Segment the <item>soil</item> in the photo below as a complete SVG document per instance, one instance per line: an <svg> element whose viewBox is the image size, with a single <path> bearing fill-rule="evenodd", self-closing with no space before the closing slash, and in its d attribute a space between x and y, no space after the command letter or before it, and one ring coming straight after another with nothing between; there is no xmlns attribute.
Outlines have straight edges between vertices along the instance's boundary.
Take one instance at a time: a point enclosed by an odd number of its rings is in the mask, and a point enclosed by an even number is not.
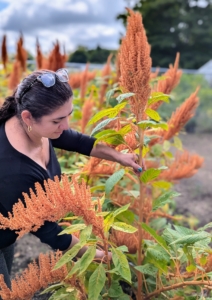
<svg viewBox="0 0 212 300"><path fill-rule="evenodd" d="M176 200L176 212L185 216L194 215L199 221L198 227L212 221L212 161L211 157L212 153L212 134L189 134L181 136L184 148L188 150L189 152L198 154L204 158L204 165L193 177L181 180L175 187L175 189L182 194ZM21 271L34 259L36 259L41 252L45 253L51 249L47 245L43 244L35 237L29 234L17 241L16 245L14 262L12 272L12 276ZM49 298L49 295L40 295L36 293L32 300L45 300Z"/></svg>

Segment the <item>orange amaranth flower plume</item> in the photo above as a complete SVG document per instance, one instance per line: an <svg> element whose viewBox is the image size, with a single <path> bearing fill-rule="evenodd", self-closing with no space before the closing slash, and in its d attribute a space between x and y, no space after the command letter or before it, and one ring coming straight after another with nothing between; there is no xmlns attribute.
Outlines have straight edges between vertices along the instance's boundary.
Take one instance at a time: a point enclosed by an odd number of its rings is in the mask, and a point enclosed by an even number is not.
<svg viewBox="0 0 212 300"><path fill-rule="evenodd" d="M38 39L37 38L36 44L36 48L37 56L36 54L37 69L42 69L43 65L42 67L43 60L43 56L41 51L40 46Z"/></svg>
<svg viewBox="0 0 212 300"><path fill-rule="evenodd" d="M168 123L169 128L168 131L164 132L164 137L163 135L164 140L168 140L171 138L182 129L185 125L194 115L194 113L199 103L199 99L197 96L197 94L199 90L199 88L197 88L195 92L190 95L178 109L174 112L173 112L171 117Z"/></svg>
<svg viewBox="0 0 212 300"><path fill-rule="evenodd" d="M99 236L103 237L103 217L99 216L96 216L95 208L91 198L90 189L86 185L84 181L80 184L78 184L74 175L71 182L69 182L68 177L64 175L60 182L57 176L54 181L52 180L44 181L45 191L39 183L35 183L36 193L30 190L30 195L23 193L25 205L20 199L16 204L14 204L12 213L8 213L8 219L1 214L0 215L0 229L4 229L9 228L16 231L19 236L31 231L36 231L43 225L45 221L50 221L54 222L63 217L69 212L73 212L77 216L82 216L86 225L92 224L94 233Z"/></svg>
<svg viewBox="0 0 212 300"><path fill-rule="evenodd" d="M157 92L161 92L165 94L170 94L171 92L178 84L182 75L182 71L180 70L178 70L179 62L180 55L177 52L176 59L174 65L175 66L171 65L170 64L169 69L164 75L165 79L163 80L159 80L157 86L155 90ZM157 110L163 102L164 101L158 101L151 106L152 109Z"/></svg>
<svg viewBox="0 0 212 300"><path fill-rule="evenodd" d="M187 151L185 150L182 154L178 153L176 154L175 159L173 162L166 164L169 168L161 173L159 178L162 179L170 181L175 181L184 178L188 178L194 175L197 171L202 165L205 159L196 154L191 154Z"/></svg>
<svg viewBox="0 0 212 300"><path fill-rule="evenodd" d="M129 14L128 21L126 36L122 40L122 42L119 53L120 77L120 84L126 92L131 92L135 93L135 96L129 98L130 103L131 107L131 111L135 114L137 121L141 121L144 115L144 111L146 107L147 101L150 95L150 84L149 86L151 68L150 47L148 43L144 27L143 27L141 14L128 9Z"/></svg>
<svg viewBox="0 0 212 300"><path fill-rule="evenodd" d="M3 37L2 44L1 53L1 57L2 61L5 71L6 70L6 66L8 59L7 51L6 42L6 38L7 38L5 34Z"/></svg>
<svg viewBox="0 0 212 300"><path fill-rule="evenodd" d="M15 60L13 64L13 68L8 80L8 87L10 90L14 90L20 82L21 78L21 69L20 62L16 60Z"/></svg>
<svg viewBox="0 0 212 300"><path fill-rule="evenodd" d="M94 106L94 101L92 100L93 96L93 91L92 91L89 97L84 103L82 107L82 111L81 128L81 132L83 133L85 132L85 128L92 115L92 110Z"/></svg>
<svg viewBox="0 0 212 300"><path fill-rule="evenodd" d="M110 64L111 64L112 55L111 53L108 57L107 62L102 71L102 74L101 74L104 81L105 82L101 85L99 93L99 106L101 107L103 103L105 98L105 94L108 86L109 78L111 72L111 68Z"/></svg>
<svg viewBox="0 0 212 300"><path fill-rule="evenodd" d="M24 73L26 70L26 64L27 56L27 52L24 48L23 45L23 36L21 35L17 43L17 48L16 61L17 59L20 63L21 68Z"/></svg>

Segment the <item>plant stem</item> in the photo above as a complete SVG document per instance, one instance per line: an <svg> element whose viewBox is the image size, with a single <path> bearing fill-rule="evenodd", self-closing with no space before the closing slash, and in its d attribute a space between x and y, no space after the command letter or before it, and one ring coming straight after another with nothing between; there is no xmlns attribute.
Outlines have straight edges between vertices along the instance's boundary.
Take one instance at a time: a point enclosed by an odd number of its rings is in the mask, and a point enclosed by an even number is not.
<svg viewBox="0 0 212 300"><path fill-rule="evenodd" d="M147 295L144 299L146 300L151 299L151 298L161 294L163 292L175 289L180 288L184 286L200 285L204 285L206 287L204 288L212 289L212 281L208 281L204 280L204 281L199 280L201 281L196 280L198 281L193 281L181 282L176 284L170 285L172 286L167 286L157 290Z"/></svg>
<svg viewBox="0 0 212 300"><path fill-rule="evenodd" d="M140 184L140 189L139 208L139 213L138 232L138 265L141 265L142 261L142 242L143 238L142 233L142 229L141 225L143 221L144 201L143 189L143 185L141 181L140 180L139 186ZM144 132L139 126L138 130L139 138L139 163L142 167L142 152L143 146ZM143 299L142 292L142 283L143 285L142 275L139 271L137 274L138 281L137 300L141 300Z"/></svg>

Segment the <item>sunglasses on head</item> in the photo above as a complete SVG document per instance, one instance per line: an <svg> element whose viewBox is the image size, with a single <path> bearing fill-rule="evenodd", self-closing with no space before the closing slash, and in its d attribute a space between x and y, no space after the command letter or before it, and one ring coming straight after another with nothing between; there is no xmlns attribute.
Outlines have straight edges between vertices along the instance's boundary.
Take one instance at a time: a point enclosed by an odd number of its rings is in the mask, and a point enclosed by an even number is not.
<svg viewBox="0 0 212 300"><path fill-rule="evenodd" d="M69 78L68 73L66 69L60 69L53 73L51 72L46 72L40 75L27 87L23 90L19 98L19 103L20 103L22 98L32 87L36 81L37 81L41 82L44 86L48 88L54 86L56 82L56 75L60 82L68 82L69 80Z"/></svg>

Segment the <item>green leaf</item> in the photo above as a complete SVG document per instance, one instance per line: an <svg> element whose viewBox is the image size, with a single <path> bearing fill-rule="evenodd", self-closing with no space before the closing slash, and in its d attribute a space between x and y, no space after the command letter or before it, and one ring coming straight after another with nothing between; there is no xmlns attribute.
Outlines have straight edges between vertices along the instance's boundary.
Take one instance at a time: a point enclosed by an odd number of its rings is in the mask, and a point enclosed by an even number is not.
<svg viewBox="0 0 212 300"><path fill-rule="evenodd" d="M174 137L174 146L178 149L182 151L183 149L182 142L179 137L175 136Z"/></svg>
<svg viewBox="0 0 212 300"><path fill-rule="evenodd" d="M112 225L114 221L114 217L112 213L110 213L104 220L103 222L104 226L104 232L107 233L111 227L111 225Z"/></svg>
<svg viewBox="0 0 212 300"><path fill-rule="evenodd" d="M128 252L129 251L127 246L125 245L123 245L116 248L123 252Z"/></svg>
<svg viewBox="0 0 212 300"><path fill-rule="evenodd" d="M155 200L153 202L152 211L155 211L159 208L163 206L167 203L170 203L171 199L180 195L180 194L174 191L167 191L165 192Z"/></svg>
<svg viewBox="0 0 212 300"><path fill-rule="evenodd" d="M116 249L112 247L112 259L116 268L118 269L120 275L126 280L131 283L131 274L130 269L128 263L128 261L126 257L120 250L116 248Z"/></svg>
<svg viewBox="0 0 212 300"><path fill-rule="evenodd" d="M91 135L91 136L95 134L93 133L95 133L103 128L107 125L112 121L116 120L117 118L116 116L115 118L111 118L104 120L97 124L97 126L92 130ZM102 137L101 135L100 138Z"/></svg>
<svg viewBox="0 0 212 300"><path fill-rule="evenodd" d="M71 234L75 232L79 231L87 227L86 226L85 224L75 224L70 226L69 226L63 230L63 231L58 234L59 235L67 234Z"/></svg>
<svg viewBox="0 0 212 300"><path fill-rule="evenodd" d="M169 151L170 147L171 147L171 143L169 141L165 140L163 144L163 150L165 151Z"/></svg>
<svg viewBox="0 0 212 300"><path fill-rule="evenodd" d="M130 190L126 192L129 192L127 193L131 195L136 199L140 196L140 192L136 190Z"/></svg>
<svg viewBox="0 0 212 300"><path fill-rule="evenodd" d="M135 93L124 93L126 94L122 94L117 97L116 100L120 103L124 100L135 95Z"/></svg>
<svg viewBox="0 0 212 300"><path fill-rule="evenodd" d="M112 129L108 129L104 130L95 134L94 137L98 139L99 138L105 135L112 134L117 134L117 131L116 131Z"/></svg>
<svg viewBox="0 0 212 300"><path fill-rule="evenodd" d="M140 178L143 183L147 183L153 180L154 180L160 175L161 171L161 170L153 168L151 168L147 170L143 172L143 173L140 177Z"/></svg>
<svg viewBox="0 0 212 300"><path fill-rule="evenodd" d="M160 122L156 123L158 122L151 120L143 120L145 121L141 121L137 123L138 126L144 130L149 127L152 128L161 128L165 130L168 130L168 124L164 122Z"/></svg>
<svg viewBox="0 0 212 300"><path fill-rule="evenodd" d="M92 225L88 225L86 228L81 231L79 241L80 239L80 243L86 243L88 239L89 239L92 232Z"/></svg>
<svg viewBox="0 0 212 300"><path fill-rule="evenodd" d="M165 94L164 94L161 92L154 92L150 95L152 96L148 99L148 106L149 106L159 101L163 101L167 103L169 103L169 96Z"/></svg>
<svg viewBox="0 0 212 300"><path fill-rule="evenodd" d="M80 275L84 272L85 272L88 267L93 260L95 256L96 252L96 246L92 246L87 249L87 250L83 255L80 260L80 271L79 275Z"/></svg>
<svg viewBox="0 0 212 300"><path fill-rule="evenodd" d="M105 188L106 194L109 194L113 188L119 181L124 175L126 170L122 169L116 172L111 176L107 180L105 184Z"/></svg>
<svg viewBox="0 0 212 300"><path fill-rule="evenodd" d="M128 210L128 209L130 205L130 203L128 204L123 206L114 211L113 212L113 216L115 217L122 213L123 212L127 210Z"/></svg>
<svg viewBox="0 0 212 300"><path fill-rule="evenodd" d="M88 296L88 300L98 300L98 296L99 296L105 284L106 278L105 270L101 263L91 276L89 280Z"/></svg>
<svg viewBox="0 0 212 300"><path fill-rule="evenodd" d="M90 120L87 125L90 125L95 123L104 117L110 115L111 112L113 112L113 108L110 108L103 110L94 115Z"/></svg>
<svg viewBox="0 0 212 300"><path fill-rule="evenodd" d="M114 298L121 297L123 295L123 291L119 283L119 282L116 281L112 281L112 283L108 291L108 296Z"/></svg>
<svg viewBox="0 0 212 300"><path fill-rule="evenodd" d="M172 187L172 183L165 181L155 181L151 183L154 187L156 187L166 189L170 189Z"/></svg>
<svg viewBox="0 0 212 300"><path fill-rule="evenodd" d="M199 232L195 234L189 234L191 235L184 236L172 242L171 244L182 244L191 245L195 243L200 241L201 240L208 238L210 235L209 233L203 232Z"/></svg>
<svg viewBox="0 0 212 300"><path fill-rule="evenodd" d="M150 275L155 277L158 271L158 270L154 265L147 263L147 264L139 266L136 266L135 269L142 273L146 275Z"/></svg>
<svg viewBox="0 0 212 300"><path fill-rule="evenodd" d="M69 262L75 257L76 257L77 254L84 245L85 244L76 243L78 244L76 244L69 250L64 254L56 264L53 269L54 270L58 269L64 265L65 264Z"/></svg>
<svg viewBox="0 0 212 300"><path fill-rule="evenodd" d="M122 135L123 136L124 136L129 132L131 131L131 126L132 125L128 124L127 125L121 128L118 132L118 134Z"/></svg>
<svg viewBox="0 0 212 300"><path fill-rule="evenodd" d="M158 112L149 108L148 107L145 111L146 114L152 119L156 121L160 121L161 119L161 118Z"/></svg>
<svg viewBox="0 0 212 300"><path fill-rule="evenodd" d="M157 242L157 243L167 250L168 250L168 247L165 240L160 236L156 233L156 231L147 225L148 224L142 223L142 228L152 236Z"/></svg>
<svg viewBox="0 0 212 300"><path fill-rule="evenodd" d="M129 233L133 233L137 231L137 228L134 227L128 224L121 222L115 222L111 227L115 229L116 230Z"/></svg>
<svg viewBox="0 0 212 300"><path fill-rule="evenodd" d="M110 113L109 118L113 118L126 106L127 102L122 102L124 103L121 103L117 105L114 107L113 106L113 111Z"/></svg>
<svg viewBox="0 0 212 300"><path fill-rule="evenodd" d="M65 283L56 283L58 284L54 284L48 287L39 294L42 295L46 293L51 292L54 290L58 290L57 289L62 287L64 284Z"/></svg>
<svg viewBox="0 0 212 300"><path fill-rule="evenodd" d="M91 187L90 189L91 193L95 192L95 191L99 190L103 191L105 188L105 186L103 185L99 185L97 186Z"/></svg>
<svg viewBox="0 0 212 300"><path fill-rule="evenodd" d="M106 101L108 102L110 98L114 95L117 90L119 90L118 86L117 88L116 86L115 88L108 90L106 94Z"/></svg>
<svg viewBox="0 0 212 300"><path fill-rule="evenodd" d="M121 144L124 144L125 142L125 141L121 135L119 134L116 134L112 135L96 140L95 144L96 143L100 142L98 141L103 141L109 144L117 146Z"/></svg>

